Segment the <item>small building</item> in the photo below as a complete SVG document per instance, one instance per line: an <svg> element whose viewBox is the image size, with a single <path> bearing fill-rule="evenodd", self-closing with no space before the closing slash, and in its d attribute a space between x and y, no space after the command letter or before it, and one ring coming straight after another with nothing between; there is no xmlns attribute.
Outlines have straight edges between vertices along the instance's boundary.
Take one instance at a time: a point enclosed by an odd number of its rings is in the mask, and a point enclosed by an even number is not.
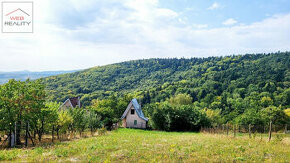
<svg viewBox="0 0 290 163"><path fill-rule="evenodd" d="M73 98L68 98L59 108L59 110L64 110L70 108L77 108L75 107L81 108L80 97L71 97Z"/></svg>
<svg viewBox="0 0 290 163"><path fill-rule="evenodd" d="M122 120L122 126L126 128L146 128L147 126L148 118L145 117L141 109L141 107L138 103L136 99L134 98L129 104L126 109L121 118Z"/></svg>

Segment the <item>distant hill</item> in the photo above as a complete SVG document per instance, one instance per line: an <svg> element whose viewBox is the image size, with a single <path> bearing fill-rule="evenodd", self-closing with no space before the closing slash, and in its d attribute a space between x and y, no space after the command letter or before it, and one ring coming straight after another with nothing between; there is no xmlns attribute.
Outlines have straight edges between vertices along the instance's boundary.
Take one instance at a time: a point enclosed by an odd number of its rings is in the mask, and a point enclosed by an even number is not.
<svg viewBox="0 0 290 163"><path fill-rule="evenodd" d="M47 88L48 99L55 101L64 101L67 97L80 96L84 105L89 105L91 100L97 98L101 99L113 94L118 96L129 93L134 94L141 97L143 103L157 102L162 101L175 94L182 93L188 94L196 101L200 102L205 106L209 106L216 100L220 107L231 108L227 100L232 99L242 99L252 96L257 96L257 98L268 96L273 100L273 104L279 106L279 104L289 106L290 100L289 90L290 86L290 52L282 52L267 54L252 54L231 56L219 57L180 59L175 58L169 59L147 59L130 61L92 68L72 73L65 74L44 78L43 82L46 84Z"/></svg>
<svg viewBox="0 0 290 163"><path fill-rule="evenodd" d="M8 82L9 79L24 80L26 80L28 78L33 79L31 80L36 79L44 77L52 76L67 73L71 73L77 71L75 70L71 71L48 71L38 72L24 71L6 72L0 72L0 84L2 84Z"/></svg>

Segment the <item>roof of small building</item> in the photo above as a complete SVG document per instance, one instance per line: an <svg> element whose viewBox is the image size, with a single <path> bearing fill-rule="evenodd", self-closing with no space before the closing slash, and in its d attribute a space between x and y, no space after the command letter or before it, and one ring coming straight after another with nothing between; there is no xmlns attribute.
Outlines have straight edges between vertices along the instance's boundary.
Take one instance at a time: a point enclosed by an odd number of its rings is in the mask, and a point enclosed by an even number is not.
<svg viewBox="0 0 290 163"><path fill-rule="evenodd" d="M145 117L142 111L141 107L136 99L134 98L129 104L127 108L123 114L121 118L122 119L124 119L126 116L132 105L134 106L132 107L134 107L136 111L138 116L142 119L146 121L150 120L149 119Z"/></svg>
<svg viewBox="0 0 290 163"><path fill-rule="evenodd" d="M78 106L80 108L81 108L80 97L71 97L73 98L69 98L58 108L61 109L67 102L72 106L70 107L74 108Z"/></svg>

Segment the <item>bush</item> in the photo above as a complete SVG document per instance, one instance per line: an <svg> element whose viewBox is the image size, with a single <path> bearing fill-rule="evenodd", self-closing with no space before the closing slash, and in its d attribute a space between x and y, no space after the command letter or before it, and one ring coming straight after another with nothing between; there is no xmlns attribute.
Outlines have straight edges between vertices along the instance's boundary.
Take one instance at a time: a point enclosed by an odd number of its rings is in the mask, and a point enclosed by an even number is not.
<svg viewBox="0 0 290 163"><path fill-rule="evenodd" d="M203 126L207 126L209 125L209 121L205 113L195 108L191 105L172 105L166 102L159 105L156 105L156 107L153 112L150 116L152 121L152 126L154 129L170 131L199 131L202 125Z"/></svg>

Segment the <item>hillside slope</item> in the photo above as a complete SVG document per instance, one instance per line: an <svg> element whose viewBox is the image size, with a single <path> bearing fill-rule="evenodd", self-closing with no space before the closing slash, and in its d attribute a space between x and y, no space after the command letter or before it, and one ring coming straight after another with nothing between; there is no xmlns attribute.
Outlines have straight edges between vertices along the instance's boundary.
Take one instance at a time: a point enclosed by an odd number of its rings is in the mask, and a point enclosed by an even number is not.
<svg viewBox="0 0 290 163"><path fill-rule="evenodd" d="M279 104L285 105L289 105L289 98L284 96L290 86L290 52L280 53L262 54L253 54L221 57L216 57L183 59L151 59L130 61L92 68L77 72L44 78L43 81L47 86L48 100L63 101L68 97L75 96L81 96L84 105L89 105L92 99L103 98L115 93L119 96L125 93L133 93L138 91L138 94L142 96L142 101L146 103L162 101L174 94L181 93L186 93L191 95L194 101L204 102L209 104L218 96L224 97L230 95L242 98L254 92L259 93L266 92L265 96L283 95L284 101L281 98Z"/></svg>

